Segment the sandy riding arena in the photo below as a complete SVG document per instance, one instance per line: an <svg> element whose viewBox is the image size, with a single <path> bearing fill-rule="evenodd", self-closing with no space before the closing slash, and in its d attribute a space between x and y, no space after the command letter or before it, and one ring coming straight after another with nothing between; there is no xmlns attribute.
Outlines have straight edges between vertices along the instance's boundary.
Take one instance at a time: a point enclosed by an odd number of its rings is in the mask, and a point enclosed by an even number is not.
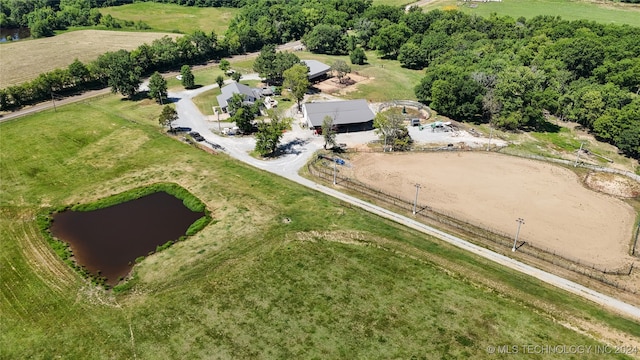
<svg viewBox="0 0 640 360"><path fill-rule="evenodd" d="M353 159L351 168L346 168L340 173L359 180L373 187L412 201L416 192L415 183L421 184L418 202L476 225L514 235L517 227L516 218L523 218L525 222L520 231L520 239L534 246L556 252L561 256L612 269L625 265L636 215L632 207L618 199L585 188L574 173L567 169L542 162L493 153L471 152L450 152L452 153L372 154L359 154Z"/></svg>

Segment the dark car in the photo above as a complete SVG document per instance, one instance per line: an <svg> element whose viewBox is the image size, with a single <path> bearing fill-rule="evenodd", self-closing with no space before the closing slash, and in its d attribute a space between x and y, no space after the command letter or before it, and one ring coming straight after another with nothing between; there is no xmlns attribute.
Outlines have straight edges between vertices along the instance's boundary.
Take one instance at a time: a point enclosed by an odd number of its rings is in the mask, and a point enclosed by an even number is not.
<svg viewBox="0 0 640 360"><path fill-rule="evenodd" d="M195 140L199 142L206 140L197 132L193 131L194 132L189 132L189 135Z"/></svg>
<svg viewBox="0 0 640 360"><path fill-rule="evenodd" d="M192 130L190 127L174 127L170 129L169 128L168 132L171 133L188 132Z"/></svg>

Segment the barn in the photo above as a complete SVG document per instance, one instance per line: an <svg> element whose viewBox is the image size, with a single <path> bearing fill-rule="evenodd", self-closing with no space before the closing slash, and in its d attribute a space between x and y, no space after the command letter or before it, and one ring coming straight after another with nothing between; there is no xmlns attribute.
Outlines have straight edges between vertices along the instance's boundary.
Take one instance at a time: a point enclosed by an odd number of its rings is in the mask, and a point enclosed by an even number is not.
<svg viewBox="0 0 640 360"><path fill-rule="evenodd" d="M331 117L336 131L341 132L366 131L373 129L373 120L375 116L373 112L370 108L366 100L362 99L357 100L316 102L304 103L302 107L305 124L311 129L321 132L322 124L326 116Z"/></svg>

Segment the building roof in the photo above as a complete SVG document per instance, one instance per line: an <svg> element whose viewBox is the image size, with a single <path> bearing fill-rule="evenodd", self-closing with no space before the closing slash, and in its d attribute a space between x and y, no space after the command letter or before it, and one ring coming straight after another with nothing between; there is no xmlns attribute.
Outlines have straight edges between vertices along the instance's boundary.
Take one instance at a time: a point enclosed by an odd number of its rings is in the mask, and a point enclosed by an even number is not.
<svg viewBox="0 0 640 360"><path fill-rule="evenodd" d="M343 125L360 123L364 123L373 120L375 116L373 112L369 107L367 101L363 99L356 100L319 102L309 103L303 104L304 110L308 120L314 128L322 125L325 116L329 116L333 118L333 125Z"/></svg>
<svg viewBox="0 0 640 360"><path fill-rule="evenodd" d="M302 62L309 67L308 78L311 79L321 76L325 74L330 70L330 66L327 65L319 61L315 60L301 60L301 63Z"/></svg>
<svg viewBox="0 0 640 360"><path fill-rule="evenodd" d="M246 98L247 97L257 98L260 96L255 93L253 89L246 85L235 82L233 82L221 88L221 95L218 95L217 98L219 106L223 108L228 106L228 100L232 98L233 94L237 93L242 95Z"/></svg>

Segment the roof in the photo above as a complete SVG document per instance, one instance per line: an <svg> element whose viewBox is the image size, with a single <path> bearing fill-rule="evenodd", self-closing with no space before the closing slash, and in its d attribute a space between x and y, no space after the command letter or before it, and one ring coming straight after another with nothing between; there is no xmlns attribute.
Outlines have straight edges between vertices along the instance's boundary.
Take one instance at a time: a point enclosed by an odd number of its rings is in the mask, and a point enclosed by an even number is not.
<svg viewBox="0 0 640 360"><path fill-rule="evenodd" d="M301 63L302 62L309 67L308 78L311 79L321 76L325 74L330 70L330 66L327 65L319 61L315 60L301 60Z"/></svg>
<svg viewBox="0 0 640 360"><path fill-rule="evenodd" d="M375 116L373 112L369 107L367 101L363 99L358 100L305 103L303 106L308 120L312 126L317 127L321 126L326 115L332 117L334 125L343 125L360 123L364 123L373 120Z"/></svg>
<svg viewBox="0 0 640 360"><path fill-rule="evenodd" d="M217 96L218 103L220 107L227 107L228 103L228 100L232 98L233 94L237 93L242 95L246 98L248 96L254 98L258 97L251 87L246 85L235 82L233 82L221 88L221 95Z"/></svg>

